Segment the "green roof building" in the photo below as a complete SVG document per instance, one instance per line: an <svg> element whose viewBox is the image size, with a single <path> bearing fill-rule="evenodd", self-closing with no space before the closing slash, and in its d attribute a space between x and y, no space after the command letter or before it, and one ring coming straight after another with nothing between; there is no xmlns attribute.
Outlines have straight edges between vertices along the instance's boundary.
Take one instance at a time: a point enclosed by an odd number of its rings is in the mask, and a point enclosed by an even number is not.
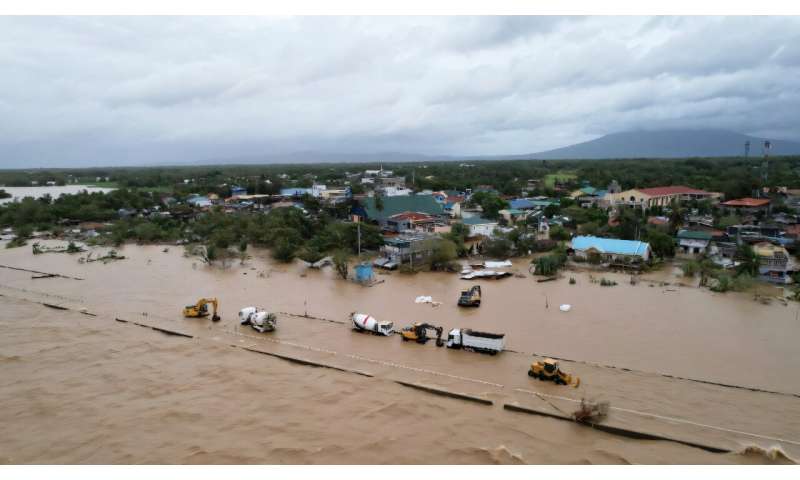
<svg viewBox="0 0 800 480"><path fill-rule="evenodd" d="M418 212L430 215L444 215L444 207L434 199L433 195L408 195L404 196L382 196L383 206L382 210L378 210L375 206L375 197L368 197L363 200L364 209L368 219L384 224L389 217L405 212Z"/></svg>

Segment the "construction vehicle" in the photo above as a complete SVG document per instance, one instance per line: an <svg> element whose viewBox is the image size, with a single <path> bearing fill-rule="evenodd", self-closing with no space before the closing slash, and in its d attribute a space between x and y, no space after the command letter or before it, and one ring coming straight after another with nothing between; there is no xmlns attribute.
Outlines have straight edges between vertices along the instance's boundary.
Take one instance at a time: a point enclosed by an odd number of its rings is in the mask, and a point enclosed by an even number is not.
<svg viewBox="0 0 800 480"><path fill-rule="evenodd" d="M447 348L462 348L466 350L494 355L504 349L505 341L505 334L498 334L476 331L469 329L453 329L448 333Z"/></svg>
<svg viewBox="0 0 800 480"><path fill-rule="evenodd" d="M201 298L195 304L184 307L183 312L184 317L190 317L194 318L201 317L205 317L209 315L208 305L211 304L213 308L213 313L211 317L212 321L219 321L220 317L218 314L218 300L215 298Z"/></svg>
<svg viewBox="0 0 800 480"><path fill-rule="evenodd" d="M277 324L277 318L275 314L267 312L259 307L244 307L239 313L240 325L250 325L255 330L261 333L275 331Z"/></svg>
<svg viewBox="0 0 800 480"><path fill-rule="evenodd" d="M424 344L432 338L427 335L429 330L436 332L436 346L441 347L445 344L442 339L443 329L444 328L425 323L414 323L414 324L404 327L400 333L403 341L414 341L421 344Z"/></svg>
<svg viewBox="0 0 800 480"><path fill-rule="evenodd" d="M378 335L389 336L394 333L393 327L393 323L384 321L382 322L375 319L375 318L365 314L353 312L351 315L351 320L353 325L353 329L358 331L369 332Z"/></svg>
<svg viewBox="0 0 800 480"><path fill-rule="evenodd" d="M479 307L481 303L481 287L478 285L476 285L467 290L462 291L458 300L458 306L469 307Z"/></svg>
<svg viewBox="0 0 800 480"><path fill-rule="evenodd" d="M576 388L580 385L580 378L566 373L561 370L557 361L548 357L543 361L537 361L531 364L528 374L530 377L537 378L542 381L552 381L557 384L564 385L570 385Z"/></svg>

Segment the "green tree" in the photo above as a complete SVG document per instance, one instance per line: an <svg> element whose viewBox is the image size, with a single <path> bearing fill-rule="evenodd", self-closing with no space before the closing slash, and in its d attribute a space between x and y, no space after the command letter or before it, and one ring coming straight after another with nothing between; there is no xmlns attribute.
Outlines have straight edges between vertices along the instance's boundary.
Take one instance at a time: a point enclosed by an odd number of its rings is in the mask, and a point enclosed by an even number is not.
<svg viewBox="0 0 800 480"><path fill-rule="evenodd" d="M437 242L436 242L429 260L431 270L450 270L454 268L453 262L457 257L457 246L452 240L443 239Z"/></svg>
<svg viewBox="0 0 800 480"><path fill-rule="evenodd" d="M737 267L737 274L742 275L743 274L753 276L757 276L759 271L760 262L758 256L750 245L746 243L741 243L737 248L736 254L735 256L740 263Z"/></svg>
<svg viewBox="0 0 800 480"><path fill-rule="evenodd" d="M511 256L513 244L509 239L502 235L498 235L485 241L483 250L486 255L499 259Z"/></svg>
<svg viewBox="0 0 800 480"><path fill-rule="evenodd" d="M675 199L673 199L670 206L671 210L669 221L669 228L670 234L675 235L680 228L682 227L683 223L683 211L679 202Z"/></svg>
<svg viewBox="0 0 800 480"><path fill-rule="evenodd" d="M552 225L549 230L549 235L551 239L559 241L566 241L570 240L571 236L569 232L566 229L559 225Z"/></svg>
<svg viewBox="0 0 800 480"><path fill-rule="evenodd" d="M654 255L660 258L673 257L675 253L675 243L672 236L666 234L654 228L646 230L647 236L647 242L649 243Z"/></svg>
<svg viewBox="0 0 800 480"><path fill-rule="evenodd" d="M579 225L578 230L581 235L586 235L595 236L599 233L600 229L600 225L596 221L592 221Z"/></svg>
<svg viewBox="0 0 800 480"><path fill-rule="evenodd" d="M469 201L470 205L476 205L480 206L483 212L483 216L488 219L499 219L499 211L508 207L508 203L494 193L486 192L478 192L473 194Z"/></svg>
<svg viewBox="0 0 800 480"><path fill-rule="evenodd" d="M338 249L340 250L336 250L333 256L333 260L336 272L341 278L345 280L348 278L349 270L349 255L347 251L343 249Z"/></svg>

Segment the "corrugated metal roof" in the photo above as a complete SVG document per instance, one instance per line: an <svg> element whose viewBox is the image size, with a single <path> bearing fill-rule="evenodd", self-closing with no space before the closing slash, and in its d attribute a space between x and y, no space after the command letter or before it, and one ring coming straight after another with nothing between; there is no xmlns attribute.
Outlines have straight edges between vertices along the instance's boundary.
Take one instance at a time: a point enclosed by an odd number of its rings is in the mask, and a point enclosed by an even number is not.
<svg viewBox="0 0 800 480"><path fill-rule="evenodd" d="M595 249L603 253L619 254L624 255L644 255L649 247L647 242L625 240L605 238L590 236L577 236L572 241L572 248L579 250Z"/></svg>
<svg viewBox="0 0 800 480"><path fill-rule="evenodd" d="M682 230L677 233L677 238L682 239L710 240L712 237L711 233L703 231Z"/></svg>
<svg viewBox="0 0 800 480"><path fill-rule="evenodd" d="M462 219L465 225L475 225L496 224L498 221L485 219L480 217L470 217Z"/></svg>
<svg viewBox="0 0 800 480"><path fill-rule="evenodd" d="M368 217L374 220L384 219L397 214L407 212L418 212L430 215L440 215L444 213L443 206L435 200L432 195L409 195L405 196L394 196L382 197L383 205L383 209L380 211L375 208L375 197L368 197L363 200L364 208Z"/></svg>

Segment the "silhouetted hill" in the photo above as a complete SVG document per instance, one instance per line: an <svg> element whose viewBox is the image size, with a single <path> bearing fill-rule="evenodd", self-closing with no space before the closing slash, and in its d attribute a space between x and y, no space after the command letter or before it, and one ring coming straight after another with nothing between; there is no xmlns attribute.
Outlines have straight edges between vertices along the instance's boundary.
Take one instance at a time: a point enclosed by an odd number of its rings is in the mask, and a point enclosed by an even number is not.
<svg viewBox="0 0 800 480"><path fill-rule="evenodd" d="M723 130L662 130L660 131L630 131L606 135L597 139L557 149L531 154L528 158L543 159L595 159L618 158L653 158L743 156L745 141L751 141L750 156L762 156L763 139ZM800 143L769 138L772 144L770 155L787 155L800 154Z"/></svg>

